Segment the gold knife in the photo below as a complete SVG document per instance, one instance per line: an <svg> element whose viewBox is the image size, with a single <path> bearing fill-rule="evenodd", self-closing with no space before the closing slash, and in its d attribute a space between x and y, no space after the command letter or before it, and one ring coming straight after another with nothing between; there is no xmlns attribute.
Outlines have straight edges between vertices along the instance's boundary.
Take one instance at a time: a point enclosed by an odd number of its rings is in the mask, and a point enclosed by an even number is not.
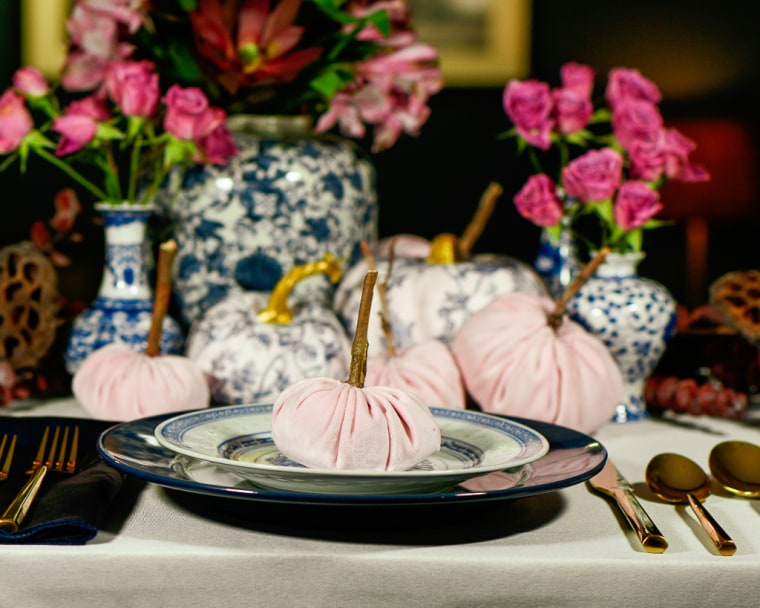
<svg viewBox="0 0 760 608"><path fill-rule="evenodd" d="M666 540L637 499L630 484L618 471L609 458L603 469L596 475L588 480L589 485L594 489L615 499L619 507L638 537L645 551L652 553L663 553L669 545Z"/></svg>

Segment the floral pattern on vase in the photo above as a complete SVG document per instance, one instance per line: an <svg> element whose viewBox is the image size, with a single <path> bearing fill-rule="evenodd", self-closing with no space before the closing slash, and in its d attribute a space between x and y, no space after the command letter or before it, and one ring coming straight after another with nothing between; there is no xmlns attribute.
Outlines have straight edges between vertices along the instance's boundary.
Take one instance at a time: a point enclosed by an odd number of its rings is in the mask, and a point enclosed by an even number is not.
<svg viewBox="0 0 760 608"><path fill-rule="evenodd" d="M667 344L675 331L676 319L676 303L669 291L657 281L638 275L636 268L643 257L643 253L616 254L610 253L594 274L581 288L568 304L567 311L570 317L600 339L608 348L622 371L624 382L624 393L613 417L614 422L626 422L639 420L649 417L643 395L645 382L664 353Z"/></svg>
<svg viewBox="0 0 760 608"><path fill-rule="evenodd" d="M232 116L228 123L240 151L226 166L193 167L185 175L180 189L166 188L159 198L178 248L173 287L180 314L188 325L198 320L206 310L234 291L270 291L289 268L321 258L328 251L348 266L360 258L360 243L377 239L377 213L374 166L355 144L343 138L313 135L307 117ZM334 288L326 278L315 282L314 298L329 302Z"/></svg>
<svg viewBox="0 0 760 608"><path fill-rule="evenodd" d="M104 269L97 295L91 306L74 319L65 354L65 368L72 375L90 353L112 342L122 342L140 353L145 350L152 320L153 302L153 290L149 280L149 263L150 245L146 237L148 220L155 210L152 206L98 204L95 208L104 220L105 240L105 256ZM177 354L182 352L184 345L183 333L177 321L167 316L163 321L160 348L162 353Z"/></svg>

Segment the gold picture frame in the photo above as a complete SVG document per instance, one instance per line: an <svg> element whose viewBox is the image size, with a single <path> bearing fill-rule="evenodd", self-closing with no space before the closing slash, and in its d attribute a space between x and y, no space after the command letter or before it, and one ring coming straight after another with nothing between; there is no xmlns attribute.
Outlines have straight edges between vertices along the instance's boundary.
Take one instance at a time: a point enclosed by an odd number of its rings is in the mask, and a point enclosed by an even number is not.
<svg viewBox="0 0 760 608"><path fill-rule="evenodd" d="M436 47L439 53L445 86L474 87L503 86L509 78L524 78L530 70L530 42L532 0L408 0L420 41Z"/></svg>
<svg viewBox="0 0 760 608"><path fill-rule="evenodd" d="M435 46L439 52L444 79L446 86L500 86L510 78L522 78L528 73L530 60L530 35L532 0L408 0L420 41ZM65 57L66 48L64 23L70 9L69 0L22 0L21 8L22 26L22 57L24 65L33 65L50 77L59 73Z"/></svg>

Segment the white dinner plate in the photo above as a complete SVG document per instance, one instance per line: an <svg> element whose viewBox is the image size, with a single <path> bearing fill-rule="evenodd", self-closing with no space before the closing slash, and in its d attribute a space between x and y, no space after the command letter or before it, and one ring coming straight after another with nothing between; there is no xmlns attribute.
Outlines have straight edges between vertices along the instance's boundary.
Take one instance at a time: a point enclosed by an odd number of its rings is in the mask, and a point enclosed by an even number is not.
<svg viewBox="0 0 760 608"><path fill-rule="evenodd" d="M399 471L344 470L304 467L280 454L271 437L271 404L225 406L190 412L169 418L157 425L154 434L159 444L179 455L207 462L245 478L266 489L317 494L381 495L441 491L455 486L464 480L497 471L521 467L544 456L549 451L549 443L543 435L528 426L506 419L474 411L443 408L431 408L442 434L441 449L411 470Z"/></svg>

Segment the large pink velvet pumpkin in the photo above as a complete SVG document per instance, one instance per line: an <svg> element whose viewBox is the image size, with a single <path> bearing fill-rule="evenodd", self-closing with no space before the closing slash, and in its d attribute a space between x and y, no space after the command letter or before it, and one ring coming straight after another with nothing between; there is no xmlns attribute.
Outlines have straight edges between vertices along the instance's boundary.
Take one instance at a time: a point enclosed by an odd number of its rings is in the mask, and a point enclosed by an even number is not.
<svg viewBox="0 0 760 608"><path fill-rule="evenodd" d="M452 351L462 373L468 392L485 412L517 416L554 423L589 433L594 432L611 419L624 388L620 369L603 343L578 324L565 317L555 330L546 320L556 305L551 299L528 293L508 293L500 296L465 321L451 344Z"/></svg>

